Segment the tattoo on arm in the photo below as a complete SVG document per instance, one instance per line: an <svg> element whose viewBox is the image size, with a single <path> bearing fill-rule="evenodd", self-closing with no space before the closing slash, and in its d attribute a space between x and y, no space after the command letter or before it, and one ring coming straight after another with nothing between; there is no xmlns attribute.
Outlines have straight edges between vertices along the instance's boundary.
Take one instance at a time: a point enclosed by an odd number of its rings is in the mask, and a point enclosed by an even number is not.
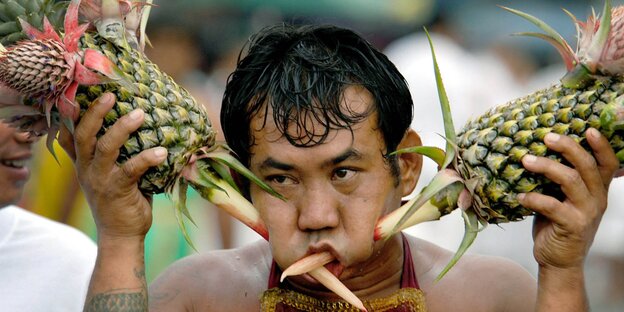
<svg viewBox="0 0 624 312"><path fill-rule="evenodd" d="M148 311L148 298L146 289L145 274L144 270L135 270L135 276L142 280L143 288L137 288L115 289L106 292L95 294L88 299L84 309L85 312L143 312Z"/></svg>
<svg viewBox="0 0 624 312"><path fill-rule="evenodd" d="M141 292L129 293L103 293L93 296L89 301L85 307L85 312L101 312L105 311L116 312L142 312L147 311L147 297L144 291Z"/></svg>

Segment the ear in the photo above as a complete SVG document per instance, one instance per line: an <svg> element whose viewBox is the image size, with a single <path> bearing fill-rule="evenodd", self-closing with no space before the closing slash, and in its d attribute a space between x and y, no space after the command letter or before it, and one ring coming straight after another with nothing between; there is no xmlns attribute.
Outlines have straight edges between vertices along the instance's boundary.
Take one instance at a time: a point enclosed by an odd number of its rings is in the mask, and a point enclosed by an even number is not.
<svg viewBox="0 0 624 312"><path fill-rule="evenodd" d="M403 196L406 196L412 193L416 186L421 172L423 159L422 155L415 153L404 153L397 156L400 168L400 179ZM411 127L406 133L396 149L401 149L416 146L421 146L422 144L420 137Z"/></svg>

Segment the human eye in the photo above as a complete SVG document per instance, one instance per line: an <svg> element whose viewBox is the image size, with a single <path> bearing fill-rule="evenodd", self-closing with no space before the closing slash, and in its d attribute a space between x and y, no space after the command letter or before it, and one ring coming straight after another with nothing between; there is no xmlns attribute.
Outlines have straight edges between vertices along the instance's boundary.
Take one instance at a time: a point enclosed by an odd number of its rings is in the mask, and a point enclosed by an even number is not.
<svg viewBox="0 0 624 312"><path fill-rule="evenodd" d="M351 179L352 177L356 175L357 171L357 170L350 168L339 168L335 170L334 170L333 174L332 179L338 181L343 181Z"/></svg>
<svg viewBox="0 0 624 312"><path fill-rule="evenodd" d="M275 185L291 185L296 184L296 181L292 178L288 176L284 175L271 175L266 177L266 180L270 183L274 184Z"/></svg>

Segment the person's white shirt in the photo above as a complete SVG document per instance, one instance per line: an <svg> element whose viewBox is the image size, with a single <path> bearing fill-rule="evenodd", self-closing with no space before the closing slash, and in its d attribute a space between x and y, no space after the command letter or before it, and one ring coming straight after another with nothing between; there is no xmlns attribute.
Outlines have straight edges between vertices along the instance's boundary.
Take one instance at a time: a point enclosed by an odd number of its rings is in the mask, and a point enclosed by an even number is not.
<svg viewBox="0 0 624 312"><path fill-rule="evenodd" d="M16 206L7 206L0 209L0 311L14 312L64 311L62 312L82 311L90 278L95 262L97 250L95 243L83 233L76 229L66 225L43 217Z"/></svg>

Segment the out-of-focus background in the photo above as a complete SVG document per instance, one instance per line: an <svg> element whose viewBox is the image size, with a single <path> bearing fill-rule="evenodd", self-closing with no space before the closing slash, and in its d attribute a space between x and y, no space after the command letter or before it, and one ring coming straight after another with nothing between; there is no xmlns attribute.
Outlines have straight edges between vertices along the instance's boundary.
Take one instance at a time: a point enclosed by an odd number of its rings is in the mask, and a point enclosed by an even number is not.
<svg viewBox="0 0 624 312"><path fill-rule="evenodd" d="M228 75L234 67L239 51L251 34L265 26L277 23L330 23L351 28L360 33L388 55L405 76L410 85L415 104L415 119L412 127L421 134L425 145L443 146L444 142L438 134L443 134L442 120L434 80L430 51L422 30L425 25L431 32L457 127L491 107L557 82L565 70L555 50L543 40L509 35L515 32L539 30L532 24L501 9L497 5L509 6L532 14L547 22L575 46L575 28L570 19L560 8L565 8L582 20L590 13L592 5L598 13L604 4L600 1L490 0L290 0L156 0L147 31L153 47L147 50L148 57L189 90L208 110L217 129L221 96ZM588 290L593 311L624 311L624 191L624 180L615 180L611 186L610 204L587 261ZM75 226L95 238L95 229L89 210L76 182L71 164L67 158L60 157L60 167L41 144L39 148L33 175L22 203L24 207L50 218ZM235 220L216 209L191 190L188 204L197 226L189 225L191 236L199 252L215 249L235 247L261 238ZM177 226L171 202L162 194L154 197L154 224L148 235L146 245L147 273L149 282L172 262L194 252L184 240ZM531 219L521 222L487 227L479 236L469 252L497 255L514 259L534 275L537 268L532 256ZM463 225L460 215L453 213L439 221L418 225L406 231L452 250L456 249L462 237ZM426 162L419 189L435 174L434 162Z"/></svg>

